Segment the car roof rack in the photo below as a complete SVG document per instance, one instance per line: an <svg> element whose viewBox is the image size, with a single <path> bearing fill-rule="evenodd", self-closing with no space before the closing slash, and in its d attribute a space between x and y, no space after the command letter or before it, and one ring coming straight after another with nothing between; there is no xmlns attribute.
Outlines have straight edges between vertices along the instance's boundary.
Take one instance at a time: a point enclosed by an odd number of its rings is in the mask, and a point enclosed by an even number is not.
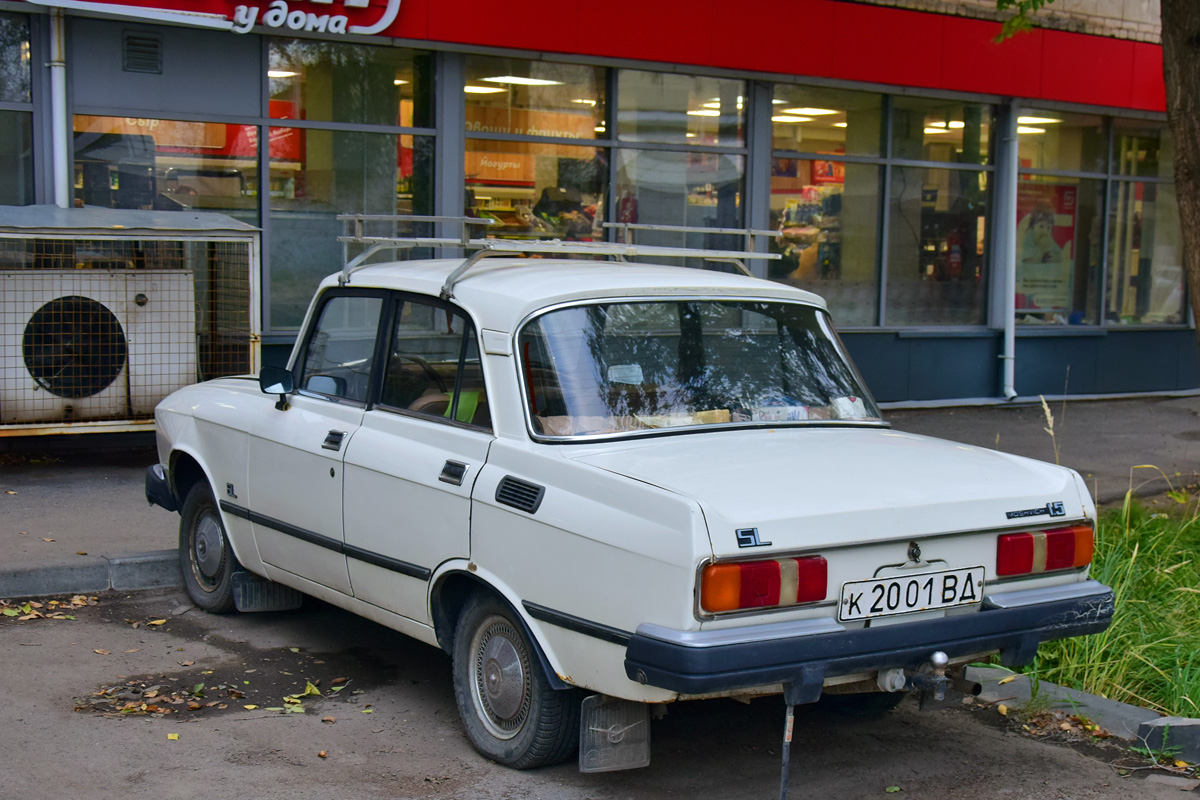
<svg viewBox="0 0 1200 800"><path fill-rule="evenodd" d="M564 255L571 254L611 257L623 262L632 257L695 258L732 264L745 275L752 275L743 262L751 259L778 260L781 254L755 251L758 237L779 237L779 232L766 230L616 223L603 223L604 228L617 231L625 241L523 240L471 237L468 233L470 226L491 226L495 221L481 218L423 215L381 215L343 214L336 218L346 225L346 233L337 239L343 246L343 268L338 282L345 286L354 272L366 266L369 258L383 250L407 250L419 247L455 248L475 251L447 277L439 294L445 301L453 297L453 287L466 272L487 256L530 254ZM633 239L637 231L694 234L735 235L745 237L744 251L635 244ZM457 226L458 236L367 236L367 224L381 225L391 223L394 229L401 223L416 224L427 223L440 224L443 228ZM351 259L349 255L350 244L366 245L366 249Z"/></svg>

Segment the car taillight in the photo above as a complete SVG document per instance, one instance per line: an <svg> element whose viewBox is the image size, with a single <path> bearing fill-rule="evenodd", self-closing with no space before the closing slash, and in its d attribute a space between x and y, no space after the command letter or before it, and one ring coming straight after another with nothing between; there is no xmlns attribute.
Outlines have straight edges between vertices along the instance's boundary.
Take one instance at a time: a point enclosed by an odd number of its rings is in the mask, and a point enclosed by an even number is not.
<svg viewBox="0 0 1200 800"><path fill-rule="evenodd" d="M825 600L827 592L827 562L823 556L810 556L797 558L711 564L702 571L700 605L705 612L715 613L746 609L778 607Z"/></svg>
<svg viewBox="0 0 1200 800"><path fill-rule="evenodd" d="M1094 552L1094 530L1085 524L1044 531L1002 534L998 537L996 570L997 576L1010 576L1032 574L1083 567L1091 563Z"/></svg>

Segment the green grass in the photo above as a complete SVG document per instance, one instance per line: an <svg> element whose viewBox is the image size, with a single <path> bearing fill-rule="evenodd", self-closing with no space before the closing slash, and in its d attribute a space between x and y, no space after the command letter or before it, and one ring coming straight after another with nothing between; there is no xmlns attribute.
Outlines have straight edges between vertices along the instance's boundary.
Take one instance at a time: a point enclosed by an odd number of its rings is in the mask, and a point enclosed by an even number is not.
<svg viewBox="0 0 1200 800"><path fill-rule="evenodd" d="M1200 518L1195 510L1177 504L1171 514L1156 512L1127 500L1124 508L1102 513L1097 531L1096 552L1090 576L1114 588L1116 605L1112 627L1098 634L1043 644L1031 670L1041 679L1178 716L1200 717Z"/></svg>

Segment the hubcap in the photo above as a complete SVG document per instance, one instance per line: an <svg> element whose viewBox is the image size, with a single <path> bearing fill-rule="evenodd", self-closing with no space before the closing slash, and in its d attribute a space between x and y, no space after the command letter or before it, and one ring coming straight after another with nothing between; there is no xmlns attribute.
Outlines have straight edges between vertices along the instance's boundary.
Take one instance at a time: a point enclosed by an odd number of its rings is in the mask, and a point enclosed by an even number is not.
<svg viewBox="0 0 1200 800"><path fill-rule="evenodd" d="M504 617L494 616L489 618L480 626L473 642L474 664L473 692L482 720L493 735L502 739L513 738L521 729L529 713L530 691L529 667L523 641L519 632Z"/></svg>
<svg viewBox="0 0 1200 800"><path fill-rule="evenodd" d="M224 547L224 538L218 521L209 514L203 514L196 524L193 536L193 557L197 574L204 584L212 586L219 580L225 558Z"/></svg>

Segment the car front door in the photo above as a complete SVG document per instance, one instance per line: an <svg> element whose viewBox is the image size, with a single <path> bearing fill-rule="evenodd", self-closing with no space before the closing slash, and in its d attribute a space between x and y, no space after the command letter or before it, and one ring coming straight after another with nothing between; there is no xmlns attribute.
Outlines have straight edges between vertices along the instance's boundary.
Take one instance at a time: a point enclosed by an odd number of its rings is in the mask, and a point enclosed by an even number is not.
<svg viewBox="0 0 1200 800"><path fill-rule="evenodd" d="M346 594L352 593L344 555L343 502L343 460L348 446L360 429L370 391L380 326L386 301L383 292L333 290L324 296L304 345L293 366L297 389L289 399L291 408L269 416L252 432L249 451L249 508L260 556L269 567L285 571L306 581ZM313 594L322 593L315 587L308 587Z"/></svg>
<svg viewBox="0 0 1200 800"><path fill-rule="evenodd" d="M428 579L437 566L448 559L470 557L470 490L486 457L493 437L475 327L461 310L431 298L403 296L397 300L384 357L379 403L368 411L346 453L345 512L347 565L356 598L428 625L427 603Z"/></svg>

